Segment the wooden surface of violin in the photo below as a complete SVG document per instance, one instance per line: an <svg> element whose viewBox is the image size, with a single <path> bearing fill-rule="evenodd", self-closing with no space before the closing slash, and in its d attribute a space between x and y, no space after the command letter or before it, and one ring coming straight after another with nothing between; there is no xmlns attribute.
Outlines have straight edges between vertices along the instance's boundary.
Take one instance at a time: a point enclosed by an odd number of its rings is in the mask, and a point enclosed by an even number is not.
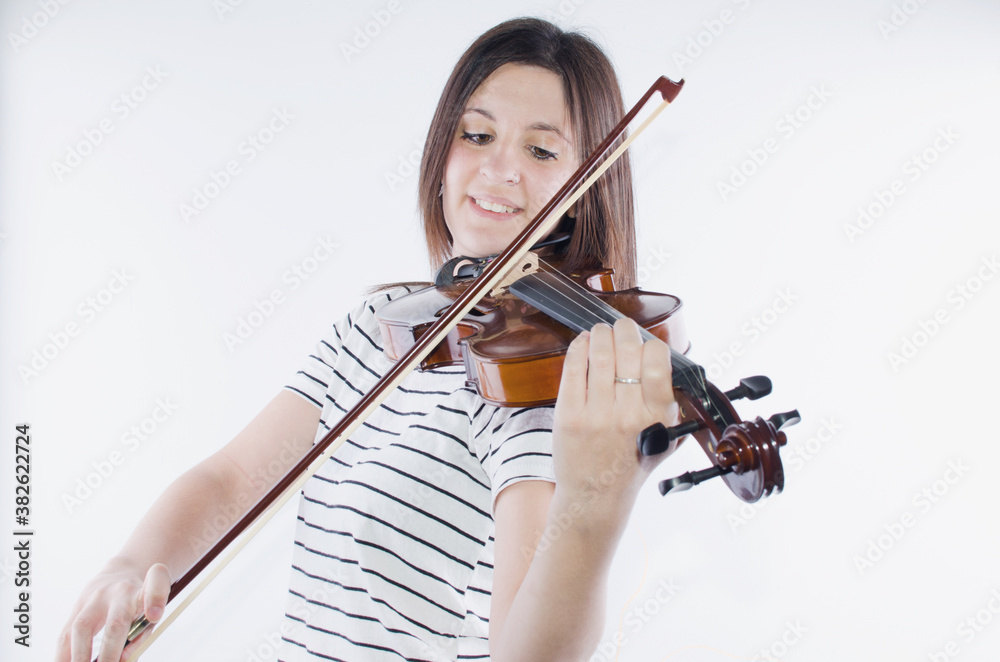
<svg viewBox="0 0 1000 662"><path fill-rule="evenodd" d="M424 370L447 365L465 365L469 385L475 387L485 401L502 406L529 406L551 404L556 400L565 352L576 332L511 293L486 297L459 323L448 337L420 366ZM592 295L631 319L671 346L686 351L689 346L681 315L681 302L676 296L637 289L614 290L612 274L607 269L596 269L568 276ZM428 287L399 298L384 306L377 312L386 356L393 361L404 355L468 285L469 280L444 287Z"/></svg>

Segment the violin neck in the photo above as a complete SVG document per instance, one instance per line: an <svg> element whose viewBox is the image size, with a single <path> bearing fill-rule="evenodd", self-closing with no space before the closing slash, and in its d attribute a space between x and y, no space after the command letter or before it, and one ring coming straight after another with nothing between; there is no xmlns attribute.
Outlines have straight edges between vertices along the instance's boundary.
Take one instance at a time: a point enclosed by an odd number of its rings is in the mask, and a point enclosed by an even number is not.
<svg viewBox="0 0 1000 662"><path fill-rule="evenodd" d="M509 290L519 298L577 333L590 330L597 323L605 323L612 326L625 315L576 282L557 271L541 271L524 276L510 285ZM700 399L704 399L705 370L670 347L671 354L673 386L687 391ZM644 341L656 338L651 332L640 326L640 332Z"/></svg>

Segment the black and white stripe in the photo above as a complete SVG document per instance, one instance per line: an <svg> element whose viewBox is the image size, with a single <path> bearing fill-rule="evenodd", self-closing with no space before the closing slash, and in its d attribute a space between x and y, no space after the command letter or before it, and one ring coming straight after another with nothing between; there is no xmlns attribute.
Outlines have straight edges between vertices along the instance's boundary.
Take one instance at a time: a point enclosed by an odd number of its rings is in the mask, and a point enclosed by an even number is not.
<svg viewBox="0 0 1000 662"><path fill-rule="evenodd" d="M493 506L500 489L521 480L554 480L551 453L552 408L503 409L487 404L465 385L465 373L453 367L411 374L304 487L299 509L289 593L280 659L290 662L301 660L388 661L411 660L488 660L489 611L493 569ZM374 312L388 301L407 292L402 289L374 296L332 328L287 387L322 410L317 440L387 371Z"/></svg>

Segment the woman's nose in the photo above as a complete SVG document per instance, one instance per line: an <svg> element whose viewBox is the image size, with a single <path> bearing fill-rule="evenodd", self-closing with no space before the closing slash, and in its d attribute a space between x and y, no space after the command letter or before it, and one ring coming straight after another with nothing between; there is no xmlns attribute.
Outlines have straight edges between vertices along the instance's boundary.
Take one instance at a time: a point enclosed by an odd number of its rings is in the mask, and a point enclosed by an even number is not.
<svg viewBox="0 0 1000 662"><path fill-rule="evenodd" d="M491 184L505 184L511 186L520 183L520 174L517 165L515 148L508 145L495 145L495 147L486 154L481 165L480 172Z"/></svg>

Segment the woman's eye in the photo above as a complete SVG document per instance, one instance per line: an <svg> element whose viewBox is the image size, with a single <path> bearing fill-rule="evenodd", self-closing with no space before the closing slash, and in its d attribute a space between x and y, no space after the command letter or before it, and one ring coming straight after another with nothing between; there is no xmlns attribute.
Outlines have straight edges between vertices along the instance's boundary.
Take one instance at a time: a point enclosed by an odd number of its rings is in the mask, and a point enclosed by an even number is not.
<svg viewBox="0 0 1000 662"><path fill-rule="evenodd" d="M529 146L529 151L534 158L538 160L548 160L555 159L557 155L553 152L546 150L536 146Z"/></svg>
<svg viewBox="0 0 1000 662"><path fill-rule="evenodd" d="M485 145L492 141L492 137L491 134L463 132L462 135L462 139L476 145Z"/></svg>

